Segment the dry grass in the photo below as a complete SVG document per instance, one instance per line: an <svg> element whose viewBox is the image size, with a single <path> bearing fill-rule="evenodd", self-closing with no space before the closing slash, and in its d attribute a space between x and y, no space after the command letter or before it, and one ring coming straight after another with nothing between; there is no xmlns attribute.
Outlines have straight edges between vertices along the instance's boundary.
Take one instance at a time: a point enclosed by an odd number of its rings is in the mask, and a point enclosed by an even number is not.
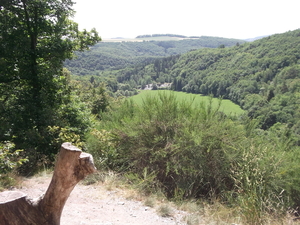
<svg viewBox="0 0 300 225"><path fill-rule="evenodd" d="M140 190L129 185L123 177L116 173L112 172L106 173L98 173L85 179L84 184L94 184L98 182L102 184L107 191L113 191L117 190L119 194L120 194L128 200L135 200L143 202L144 205L155 209L158 215L165 217L173 217L175 210L180 210L186 212L186 214L181 221L188 225L224 225L230 224L245 225L249 224L254 225L289 225L291 224L296 225L300 224L300 220L294 222L291 215L287 213L287 215L280 218L269 215L264 216L261 223L247 221L247 218L241 214L241 210L238 208L230 208L216 201L212 204L198 201L186 201L178 203L174 205L166 200L166 199L160 192L147 195Z"/></svg>
<svg viewBox="0 0 300 225"><path fill-rule="evenodd" d="M200 215L196 214L188 214L190 215L186 215L183 219L184 222L188 225L197 225L201 224L202 220L202 217Z"/></svg>
<svg viewBox="0 0 300 225"><path fill-rule="evenodd" d="M100 183L106 188L106 190L110 191L117 188L121 188L126 185L123 178L118 174L112 171L107 172L103 172L99 171L86 177L82 182L85 185L89 185L93 184Z"/></svg>
<svg viewBox="0 0 300 225"><path fill-rule="evenodd" d="M163 204L158 207L156 211L157 211L158 215L162 216L163 217L172 217L174 212L173 207L171 207L171 205L167 203L165 204Z"/></svg>
<svg viewBox="0 0 300 225"><path fill-rule="evenodd" d="M225 225L229 224L244 225L287 225L294 224L292 225L300 224L300 222L294 221L292 216L289 212L284 216L278 218L275 212L273 215L264 215L259 222L255 220L250 220L245 215L241 214L241 210L238 208L231 208L224 205L218 202L214 202L213 204L207 204L199 205L199 212L194 212L196 211L194 207L190 208L187 208L187 211L190 212L188 216L185 217L185 220L188 225L205 224L212 224Z"/></svg>
<svg viewBox="0 0 300 225"><path fill-rule="evenodd" d="M135 200L143 202L144 205L155 209L158 215L165 217L173 217L177 210L185 212L181 222L187 225L224 225L230 224L245 225L249 224L254 225L300 225L300 220L293 221L292 215L288 213L284 216L280 217L276 216L276 212L272 215L264 215L260 223L256 222L247 221L245 216L241 214L241 210L238 208L230 208L216 201L213 204L200 201L186 201L178 203L175 205L164 198L161 193L146 195L139 190L134 188L128 184L124 178L118 174L113 172L103 173L98 173L86 178L82 183L87 185L91 184L104 186L104 190L111 191L116 191L128 200ZM34 176L37 181L43 183L45 177L51 177L53 172L49 170L45 170ZM12 186L16 187L22 184L22 178L18 177L13 174L10 175L14 177L15 182Z"/></svg>
<svg viewBox="0 0 300 225"><path fill-rule="evenodd" d="M22 177L18 176L15 172L10 172L10 173L3 175L4 174L0 174L0 191L5 191L3 190L11 189L13 187L20 187L20 186L22 183Z"/></svg>
<svg viewBox="0 0 300 225"><path fill-rule="evenodd" d="M217 201L213 203L209 203L192 201L187 201L177 204L177 208L188 213L184 216L183 221L188 225L226 225L230 224L243 225L296 225L300 225L300 220L293 220L294 217L292 213L287 212L286 215L280 217L274 213L272 215L268 214L264 215L259 222L255 221L252 221L247 217L241 213L241 209L237 208L228 207L221 203Z"/></svg>
<svg viewBox="0 0 300 225"><path fill-rule="evenodd" d="M183 202L182 202L178 204L178 208L181 210L186 211L190 213L198 213L203 211L203 206L199 203L198 203L195 201L185 201Z"/></svg>
<svg viewBox="0 0 300 225"><path fill-rule="evenodd" d="M144 201L144 205L149 207L154 208L157 203L157 201L155 197L154 196L151 196L147 197Z"/></svg>

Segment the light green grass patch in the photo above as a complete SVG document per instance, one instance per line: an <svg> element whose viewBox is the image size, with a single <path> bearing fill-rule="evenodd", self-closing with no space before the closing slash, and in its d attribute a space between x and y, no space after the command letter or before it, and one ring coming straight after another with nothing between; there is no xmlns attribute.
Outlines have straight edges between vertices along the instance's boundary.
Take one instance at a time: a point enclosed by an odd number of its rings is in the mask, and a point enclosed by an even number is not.
<svg viewBox="0 0 300 225"><path fill-rule="evenodd" d="M167 90L145 90L143 91L142 91L137 95L130 97L133 101L140 105L142 104L144 99L149 95L154 97L163 92L167 94L175 94L177 99L180 101L191 101L194 99L193 103L192 103L195 107L200 105L201 102L205 102L205 106L209 104L210 97L208 96L204 96L197 94L193 94L182 92L178 92ZM244 113L244 110L241 109L241 107L229 100L225 99L224 98L221 102L220 111L225 113L227 115L233 114L234 115L240 115ZM219 98L213 98L212 106L214 107L218 107L219 102Z"/></svg>

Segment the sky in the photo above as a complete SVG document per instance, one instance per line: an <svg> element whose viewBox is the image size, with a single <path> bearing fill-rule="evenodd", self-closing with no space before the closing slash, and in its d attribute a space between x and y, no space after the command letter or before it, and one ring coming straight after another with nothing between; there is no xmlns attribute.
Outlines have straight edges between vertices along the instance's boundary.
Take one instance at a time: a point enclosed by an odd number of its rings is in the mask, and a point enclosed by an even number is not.
<svg viewBox="0 0 300 225"><path fill-rule="evenodd" d="M126 38L134 38L139 35L154 34L176 34L188 36L212 36L230 38L244 39L284 32L300 28L300 18L299 14L300 0L250 0L252 1L239 0L150 0L72 0L77 3L74 6L76 13L73 20L79 24L79 28L89 30L95 27L102 39L121 37Z"/></svg>

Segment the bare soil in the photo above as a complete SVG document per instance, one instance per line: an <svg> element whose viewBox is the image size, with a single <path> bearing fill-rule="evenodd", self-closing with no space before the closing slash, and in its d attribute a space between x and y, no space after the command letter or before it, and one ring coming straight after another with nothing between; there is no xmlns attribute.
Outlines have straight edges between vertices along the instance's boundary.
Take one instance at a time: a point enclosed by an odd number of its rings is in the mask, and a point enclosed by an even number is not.
<svg viewBox="0 0 300 225"><path fill-rule="evenodd" d="M171 217L163 217L158 215L155 208L148 207L143 204L142 200L128 200L121 189L115 189L109 190L99 183L91 185L86 185L79 183L73 190L68 199L64 208L61 219L61 225L128 225L126 224L135 225L183 225L182 219L186 214L185 212L174 209ZM16 190L22 191L29 197L34 199L45 193L51 180L51 175L42 176L25 179Z"/></svg>

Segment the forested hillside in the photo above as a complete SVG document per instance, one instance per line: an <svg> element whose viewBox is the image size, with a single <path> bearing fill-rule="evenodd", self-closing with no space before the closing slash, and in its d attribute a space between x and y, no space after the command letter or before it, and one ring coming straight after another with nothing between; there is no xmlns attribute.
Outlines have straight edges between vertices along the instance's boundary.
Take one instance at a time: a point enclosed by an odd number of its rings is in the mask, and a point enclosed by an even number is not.
<svg viewBox="0 0 300 225"><path fill-rule="evenodd" d="M52 167L61 144L68 141L92 154L99 172L94 179L110 184L103 174L111 175L139 190L146 196L157 195L162 203L169 199L183 205L189 200L196 205L196 212L201 218L208 212L204 207L214 208L213 213L227 224L287 224L286 216L291 221L292 213L299 209L300 203L299 151L300 143L300 30L275 35L249 43L229 39L202 37L198 39L179 41L101 43L92 47L101 40L96 29L80 31L77 24L69 19L74 13L72 0L32 1L13 0L0 2L0 188L13 187L15 174L33 175L38 171ZM160 82L176 91L166 91L155 96L146 95L139 103L125 97L136 94L148 84L152 84L153 89L158 88ZM240 105L248 113L224 112L221 99L215 107L213 96L229 99ZM193 97L179 99L179 91L210 96L206 102ZM224 215L238 221L224 221ZM79 55L76 60L70 61L75 54ZM77 53L88 49L92 50L85 53ZM73 73L64 68L64 63Z"/></svg>
<svg viewBox="0 0 300 225"><path fill-rule="evenodd" d="M246 42L242 40L203 36L197 38L181 40L160 40L139 41L139 40L128 42L103 42L99 43L86 52L76 52L77 59L69 60L65 61L65 65L73 74L80 75L92 75L96 73L100 73L104 70L112 69L114 70L123 68L141 63L148 62L155 58L156 58L185 53L193 49L206 48L215 48L221 46L232 46L238 43L242 43Z"/></svg>
<svg viewBox="0 0 300 225"><path fill-rule="evenodd" d="M300 67L299 63L300 55L300 30L295 30L287 33L274 35L252 42L225 48L210 49L208 48L191 51L180 56L172 56L161 59L156 59L153 63L120 70L116 75L118 82L130 84L130 86L140 87L147 83L173 82L173 90L208 95L212 94L216 97L221 97L232 100L248 111L248 115L253 118L258 118L262 129L267 129L278 122L293 127L296 133L300 133L300 114L299 105L300 87Z"/></svg>

